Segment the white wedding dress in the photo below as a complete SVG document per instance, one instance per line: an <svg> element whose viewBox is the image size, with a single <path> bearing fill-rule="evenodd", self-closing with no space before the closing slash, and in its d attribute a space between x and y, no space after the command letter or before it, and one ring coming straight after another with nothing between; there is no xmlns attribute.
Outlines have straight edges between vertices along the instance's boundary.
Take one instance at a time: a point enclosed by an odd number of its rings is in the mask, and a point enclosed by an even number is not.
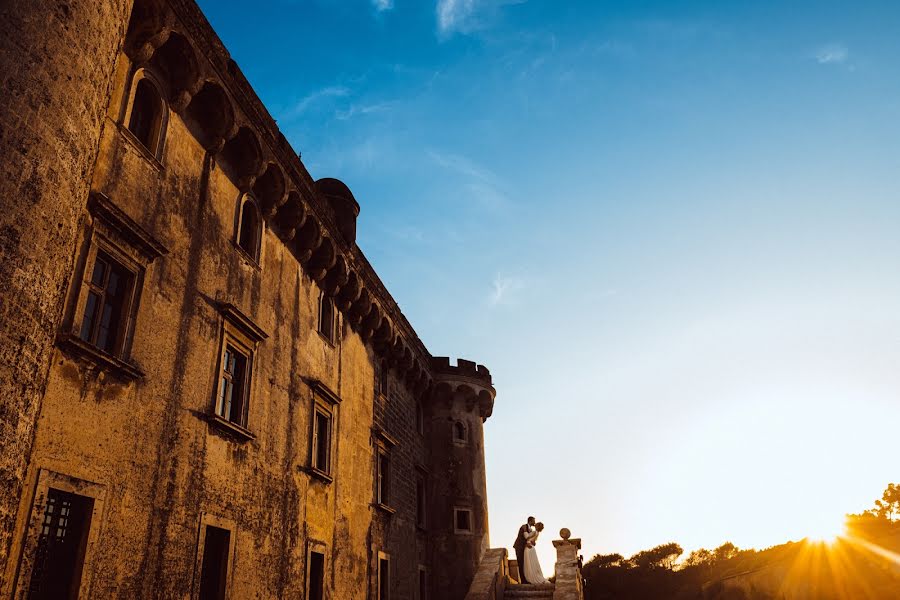
<svg viewBox="0 0 900 600"><path fill-rule="evenodd" d="M526 546L523 557L524 564L523 567L523 572L526 579L530 584L544 584L551 583L544 576L538 559L535 546L539 533L536 529L526 535L526 541L531 543L531 546Z"/></svg>

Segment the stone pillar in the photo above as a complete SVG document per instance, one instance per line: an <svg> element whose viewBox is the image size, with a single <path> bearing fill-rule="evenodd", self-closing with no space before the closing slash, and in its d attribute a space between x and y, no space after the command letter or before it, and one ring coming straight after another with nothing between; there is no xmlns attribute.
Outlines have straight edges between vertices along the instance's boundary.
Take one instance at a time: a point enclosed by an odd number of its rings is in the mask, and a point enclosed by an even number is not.
<svg viewBox="0 0 900 600"><path fill-rule="evenodd" d="M458 366L450 366L448 358L434 358L432 366L435 384L426 406L430 452L430 472L435 475L429 479L428 527L432 543L432 596L444 598L464 598L489 544L483 424L491 412L495 393L488 370L472 362L459 359ZM467 523L458 522L460 510L467 514Z"/></svg>
<svg viewBox="0 0 900 600"><path fill-rule="evenodd" d="M17 511L34 436L34 429L45 388L53 346L74 261L77 233L87 199L101 132L108 106L116 59L125 36L132 0L18 0L0 3L0 84L4 94L0 106L0 580L6 569Z"/></svg>
<svg viewBox="0 0 900 600"><path fill-rule="evenodd" d="M581 548L581 539L570 539L571 532L566 528L562 528L560 532L561 540L554 540L553 544L557 551L557 560L555 566L556 579L553 600L584 600L583 582L578 552Z"/></svg>

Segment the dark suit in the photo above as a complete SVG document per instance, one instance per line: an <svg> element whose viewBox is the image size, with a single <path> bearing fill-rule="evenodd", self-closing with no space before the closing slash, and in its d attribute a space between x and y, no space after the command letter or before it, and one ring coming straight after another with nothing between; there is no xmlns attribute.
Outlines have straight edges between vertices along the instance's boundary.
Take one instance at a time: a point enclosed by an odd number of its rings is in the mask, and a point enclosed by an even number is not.
<svg viewBox="0 0 900 600"><path fill-rule="evenodd" d="M526 534L530 532L530 527L528 524L524 524L519 528L517 537L513 546L516 555L519 574L519 579L520 583L527 584L528 582L524 575L524 553L526 546Z"/></svg>

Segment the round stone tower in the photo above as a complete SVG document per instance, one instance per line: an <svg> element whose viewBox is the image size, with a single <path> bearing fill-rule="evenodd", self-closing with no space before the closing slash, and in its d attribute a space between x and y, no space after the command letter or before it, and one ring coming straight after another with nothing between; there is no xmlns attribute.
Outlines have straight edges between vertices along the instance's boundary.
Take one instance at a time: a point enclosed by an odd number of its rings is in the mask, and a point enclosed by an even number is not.
<svg viewBox="0 0 900 600"><path fill-rule="evenodd" d="M461 598L465 596L483 554L489 545L483 423L491 415L495 394L488 368L460 358L454 367L446 357L436 357L431 360L434 383L428 404L429 437L431 460L431 474L428 523L432 546L432 589L441 593L434 597Z"/></svg>
<svg viewBox="0 0 900 600"><path fill-rule="evenodd" d="M44 388L67 285L72 272L78 226L88 199L90 182L109 100L116 59L124 41L133 0L65 0L52 1L23 0L3 3L0 9L0 84L4 90L0 110L0 321L4 324L0 332L0 448L4 448L0 461L0 580L4 579L15 516L33 440L34 428Z"/></svg>

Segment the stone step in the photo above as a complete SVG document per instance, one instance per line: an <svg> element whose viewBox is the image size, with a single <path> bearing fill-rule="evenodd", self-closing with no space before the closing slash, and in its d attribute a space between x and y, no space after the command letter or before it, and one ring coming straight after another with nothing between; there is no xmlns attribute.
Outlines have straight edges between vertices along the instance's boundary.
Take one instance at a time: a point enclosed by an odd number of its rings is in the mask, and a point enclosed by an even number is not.
<svg viewBox="0 0 900 600"><path fill-rule="evenodd" d="M533 584L514 584L506 587L504 594L504 600L509 600L518 598L529 599L552 599L555 588L554 584L543 584L539 585Z"/></svg>

